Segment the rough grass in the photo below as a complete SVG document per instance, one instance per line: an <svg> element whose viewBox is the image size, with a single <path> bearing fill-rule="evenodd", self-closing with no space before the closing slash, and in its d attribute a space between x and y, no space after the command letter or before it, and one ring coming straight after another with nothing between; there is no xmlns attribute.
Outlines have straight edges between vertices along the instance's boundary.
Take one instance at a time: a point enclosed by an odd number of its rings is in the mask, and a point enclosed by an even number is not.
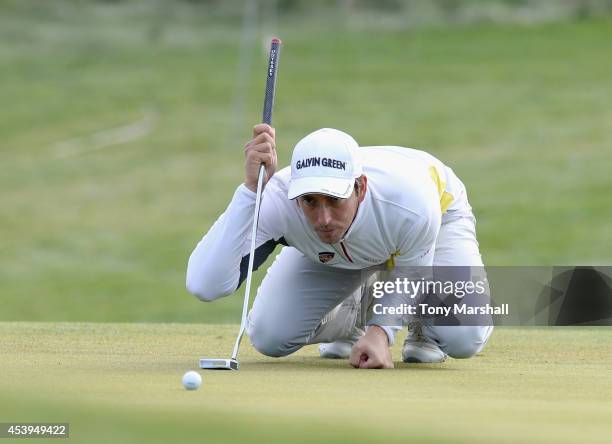
<svg viewBox="0 0 612 444"><path fill-rule="evenodd" d="M240 357L242 369L237 372L202 371L203 385L196 393L183 390L180 377L186 370L196 368L199 356L226 357L231 349L237 325L40 323L0 323L0 416L3 421L48 421L71 422L71 442L164 442L173 441L240 442L447 442L484 443L493 442L572 443L584 439L591 443L608 442L612 429L609 419L612 414L612 330L608 328L577 328L537 329L497 328L484 353L470 360L451 360L439 365L396 364L394 371L363 371L350 368L345 360L319 360L316 347L308 347L287 358L277 359L262 357L245 342ZM393 350L395 359L400 359L400 340Z"/></svg>

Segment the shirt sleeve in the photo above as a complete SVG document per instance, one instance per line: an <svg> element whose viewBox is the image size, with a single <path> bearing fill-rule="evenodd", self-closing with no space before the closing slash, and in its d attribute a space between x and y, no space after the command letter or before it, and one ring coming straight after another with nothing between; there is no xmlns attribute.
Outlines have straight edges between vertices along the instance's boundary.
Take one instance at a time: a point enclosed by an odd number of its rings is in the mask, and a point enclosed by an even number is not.
<svg viewBox="0 0 612 444"><path fill-rule="evenodd" d="M256 194L242 183L236 190L232 199L227 208L197 245L189 258L186 277L186 284L188 291L204 301L211 301L233 293L240 285L247 274L253 217L255 208ZM281 219L274 195L274 188L269 181L262 196L257 233L254 266L255 270L260 266L279 243L286 245L280 229Z"/></svg>

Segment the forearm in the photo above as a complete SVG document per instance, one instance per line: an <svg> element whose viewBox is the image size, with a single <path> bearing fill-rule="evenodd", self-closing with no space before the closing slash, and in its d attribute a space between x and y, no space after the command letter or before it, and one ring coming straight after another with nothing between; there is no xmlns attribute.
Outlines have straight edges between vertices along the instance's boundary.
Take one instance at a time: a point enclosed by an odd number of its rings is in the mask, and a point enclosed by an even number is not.
<svg viewBox="0 0 612 444"><path fill-rule="evenodd" d="M383 343L387 345L391 345L393 343L389 340L389 336L387 332L386 328L376 325L370 325L367 329L366 333L369 337L376 338L376 341Z"/></svg>
<svg viewBox="0 0 612 444"><path fill-rule="evenodd" d="M238 285L240 274L240 265L245 247L245 243L249 238L255 204L255 194L241 184L237 189L228 207L196 247L190 256L187 269L186 282L187 290L202 300L210 301L233 293Z"/></svg>
<svg viewBox="0 0 612 444"><path fill-rule="evenodd" d="M378 333L381 333L385 335L385 338L389 346L393 346L395 339L395 335L402 329L402 325L394 326L384 325L380 325L373 323L369 323L367 327L367 331L374 330Z"/></svg>

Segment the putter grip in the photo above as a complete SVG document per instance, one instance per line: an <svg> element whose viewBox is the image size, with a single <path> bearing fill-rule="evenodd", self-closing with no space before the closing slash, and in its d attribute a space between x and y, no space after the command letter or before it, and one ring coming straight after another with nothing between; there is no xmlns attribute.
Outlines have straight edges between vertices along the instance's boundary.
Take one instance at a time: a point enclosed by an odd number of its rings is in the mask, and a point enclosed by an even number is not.
<svg viewBox="0 0 612 444"><path fill-rule="evenodd" d="M271 124L272 120L272 112L274 101L276 80L276 76L280 52L281 40L277 38L273 38L271 42L268 65L268 69L265 93L263 112L263 123Z"/></svg>

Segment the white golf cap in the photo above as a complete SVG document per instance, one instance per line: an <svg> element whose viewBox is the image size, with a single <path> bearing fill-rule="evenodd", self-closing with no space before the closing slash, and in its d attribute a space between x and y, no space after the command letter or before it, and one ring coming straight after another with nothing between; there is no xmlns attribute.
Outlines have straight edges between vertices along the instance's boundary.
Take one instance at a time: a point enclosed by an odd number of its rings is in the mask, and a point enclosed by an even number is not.
<svg viewBox="0 0 612 444"><path fill-rule="evenodd" d="M305 194L325 194L340 198L347 198L352 194L355 178L362 176L362 167L357 142L349 135L336 129L324 128L307 135L296 144L291 158L291 177L288 194L290 200Z"/></svg>

